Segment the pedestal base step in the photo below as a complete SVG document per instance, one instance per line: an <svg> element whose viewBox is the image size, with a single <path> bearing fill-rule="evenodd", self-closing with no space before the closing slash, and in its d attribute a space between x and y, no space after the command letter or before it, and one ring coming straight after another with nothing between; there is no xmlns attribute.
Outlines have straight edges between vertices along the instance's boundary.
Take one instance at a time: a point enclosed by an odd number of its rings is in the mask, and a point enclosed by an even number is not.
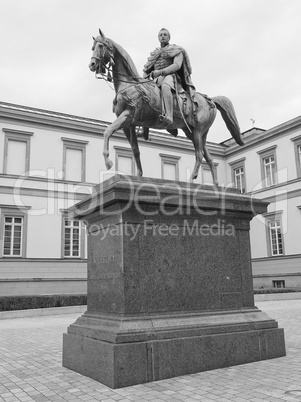
<svg viewBox="0 0 301 402"><path fill-rule="evenodd" d="M266 329L208 335L204 336L176 338L117 344L70 333L64 334L63 345L63 366L102 383L111 388L119 388L139 384L225 367L285 356L284 330L278 328Z"/></svg>

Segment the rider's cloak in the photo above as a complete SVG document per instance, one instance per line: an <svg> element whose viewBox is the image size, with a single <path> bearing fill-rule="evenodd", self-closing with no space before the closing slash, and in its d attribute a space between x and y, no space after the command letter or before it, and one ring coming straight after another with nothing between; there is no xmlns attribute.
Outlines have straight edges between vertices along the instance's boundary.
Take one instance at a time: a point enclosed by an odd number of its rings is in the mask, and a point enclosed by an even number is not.
<svg viewBox="0 0 301 402"><path fill-rule="evenodd" d="M194 101L195 88L191 80L191 73L192 71L190 62L189 57L185 49L175 44L172 44L162 48L157 48L152 52L150 54L144 67L143 71L147 76L152 71L155 63L159 56L170 59L176 57L179 53L183 53L183 62L181 67L176 74L177 78L180 78L180 83L184 90L188 92Z"/></svg>

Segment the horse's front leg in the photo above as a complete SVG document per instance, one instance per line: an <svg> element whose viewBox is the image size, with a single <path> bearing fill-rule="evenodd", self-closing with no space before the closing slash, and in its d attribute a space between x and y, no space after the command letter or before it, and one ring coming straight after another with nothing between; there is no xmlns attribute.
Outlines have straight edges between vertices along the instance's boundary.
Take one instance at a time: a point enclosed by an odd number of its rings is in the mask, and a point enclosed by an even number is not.
<svg viewBox="0 0 301 402"><path fill-rule="evenodd" d="M130 118L131 114L129 110L124 110L120 115L110 126L108 126L104 132L104 141L103 154L105 163L107 170L111 169L113 165L113 163L109 158L109 139L114 132L121 128L124 123L126 123L129 118Z"/></svg>
<svg viewBox="0 0 301 402"><path fill-rule="evenodd" d="M191 181L195 180L198 176L203 156L204 141L203 134L201 130L202 129L195 129L194 132L193 138L193 142L195 150L195 159L196 157L195 163L192 174L191 175ZM205 134L205 138L206 140L206 136Z"/></svg>
<svg viewBox="0 0 301 402"><path fill-rule="evenodd" d="M132 126L129 128L127 127L123 128L123 130L131 146L137 168L137 175L141 177L142 177L143 173L142 168L140 157L140 153L136 134L135 127L136 126Z"/></svg>

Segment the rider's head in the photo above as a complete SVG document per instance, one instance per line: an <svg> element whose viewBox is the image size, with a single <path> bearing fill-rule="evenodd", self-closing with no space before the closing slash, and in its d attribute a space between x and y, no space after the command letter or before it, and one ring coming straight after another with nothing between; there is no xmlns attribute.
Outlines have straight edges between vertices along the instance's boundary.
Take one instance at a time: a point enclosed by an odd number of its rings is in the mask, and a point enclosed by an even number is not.
<svg viewBox="0 0 301 402"><path fill-rule="evenodd" d="M164 28L163 28L159 31L158 36L159 42L164 45L168 44L170 40L170 34L168 30Z"/></svg>

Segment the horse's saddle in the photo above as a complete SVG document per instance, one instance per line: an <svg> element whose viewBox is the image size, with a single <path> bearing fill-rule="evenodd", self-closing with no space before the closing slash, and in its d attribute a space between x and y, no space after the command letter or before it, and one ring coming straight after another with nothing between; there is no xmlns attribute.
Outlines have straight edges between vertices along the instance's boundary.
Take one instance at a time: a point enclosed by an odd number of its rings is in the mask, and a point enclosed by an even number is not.
<svg viewBox="0 0 301 402"><path fill-rule="evenodd" d="M178 84L177 92L173 91L173 112L174 118L178 118L182 119L184 118L189 120L190 125L194 126L195 122L193 115L193 107L191 99L188 93L184 91L184 90L180 84ZM162 114L162 109L161 92L159 87L154 83L148 84L140 84L136 87L141 94L143 99L150 107L152 109L159 114Z"/></svg>
<svg viewBox="0 0 301 402"><path fill-rule="evenodd" d="M148 116L148 113L144 109L143 104L147 104L157 116L157 120L159 120L159 116L162 115L162 108L161 91L154 81L145 83L137 84L126 89L120 93L127 104L135 109L137 113L136 117L139 122L144 122L143 127L151 127L154 120L154 113ZM192 101L190 96L183 88L180 83L177 83L177 90L173 91L173 115L174 119L178 119L185 120L186 124L191 127L195 127L197 122L196 115L198 108L198 104ZM167 129L172 135L177 136L177 129ZM215 107L214 103L205 95L203 95L208 102L213 107ZM148 139L148 129L146 128L143 135L144 139Z"/></svg>

